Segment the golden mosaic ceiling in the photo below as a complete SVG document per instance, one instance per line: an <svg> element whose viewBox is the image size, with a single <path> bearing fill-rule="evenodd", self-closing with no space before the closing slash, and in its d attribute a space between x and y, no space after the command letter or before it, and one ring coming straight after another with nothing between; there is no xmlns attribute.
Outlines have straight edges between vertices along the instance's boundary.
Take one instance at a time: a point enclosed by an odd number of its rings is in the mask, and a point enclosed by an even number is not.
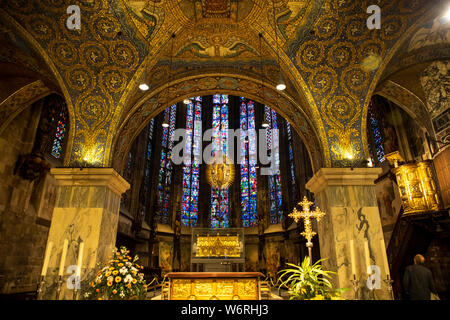
<svg viewBox="0 0 450 320"><path fill-rule="evenodd" d="M71 115L71 131L67 163L75 163L88 154L95 165L108 166L113 164L113 154L125 154L142 125L135 120L145 121L165 107L183 96L216 90L250 95L268 102L291 121L294 129L306 140L313 136L312 141L305 141L312 157L320 157L316 166L334 166L350 152L356 159L367 158L367 142L364 134L368 101L385 67L403 41L417 31L420 22L435 14L431 9L445 3L439 0L377 0L383 15L381 30L369 30L366 25L368 6L374 3L370 0L278 0L273 1L259 0L84 0L75 1L57 0L30 1L26 0L4 0L0 12L3 21L25 39L47 62L68 102ZM66 7L72 4L78 4L82 13L82 27L80 31L67 29L65 23L67 18ZM283 75L288 81L288 89L283 94L273 90L279 60ZM173 57L172 81L168 95L162 90L168 82L168 57ZM137 90L137 83L144 80L155 84L146 94ZM263 59L264 70L259 73L257 64ZM264 42L260 47L260 32ZM177 35L171 44L171 34ZM120 158L114 165L120 167ZM261 98L261 92L268 93ZM263 84L264 90L257 89Z"/></svg>

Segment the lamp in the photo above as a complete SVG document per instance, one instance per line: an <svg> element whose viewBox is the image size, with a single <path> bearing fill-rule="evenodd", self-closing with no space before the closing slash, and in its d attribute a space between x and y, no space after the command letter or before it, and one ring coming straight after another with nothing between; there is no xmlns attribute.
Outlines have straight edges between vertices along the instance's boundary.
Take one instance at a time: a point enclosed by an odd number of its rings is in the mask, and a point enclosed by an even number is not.
<svg viewBox="0 0 450 320"><path fill-rule="evenodd" d="M268 128L269 126L269 124L265 119L262 123L262 127L264 128Z"/></svg>
<svg viewBox="0 0 450 320"><path fill-rule="evenodd" d="M276 87L277 90L282 91L286 89L286 85L282 77L281 70L280 57L278 43L278 38L276 22L275 9L275 4L274 0L272 1L273 13L273 26L275 34L276 44L277 58L278 62L279 74L279 78Z"/></svg>
<svg viewBox="0 0 450 320"><path fill-rule="evenodd" d="M149 86L145 83L141 83L139 86L139 89L143 91L145 91L149 90Z"/></svg>
<svg viewBox="0 0 450 320"><path fill-rule="evenodd" d="M167 118L168 118L168 113L166 113L164 117L164 120L162 124L162 127L165 128L169 127L169 122Z"/></svg>
<svg viewBox="0 0 450 320"><path fill-rule="evenodd" d="M189 99L184 99L183 102L183 103L187 105L192 101Z"/></svg>
<svg viewBox="0 0 450 320"><path fill-rule="evenodd" d="M173 50L175 34L174 32L171 37L172 37L171 46L171 51L169 67L168 78L167 88L166 99L166 104L168 104L169 100L169 88L171 81L171 73L173 61ZM169 114L167 113L165 113L164 120L162 124L162 127L165 128L169 127L169 120L168 118Z"/></svg>
<svg viewBox="0 0 450 320"><path fill-rule="evenodd" d="M443 18L445 22L446 23L450 22L450 7L448 7L446 12L443 17Z"/></svg>

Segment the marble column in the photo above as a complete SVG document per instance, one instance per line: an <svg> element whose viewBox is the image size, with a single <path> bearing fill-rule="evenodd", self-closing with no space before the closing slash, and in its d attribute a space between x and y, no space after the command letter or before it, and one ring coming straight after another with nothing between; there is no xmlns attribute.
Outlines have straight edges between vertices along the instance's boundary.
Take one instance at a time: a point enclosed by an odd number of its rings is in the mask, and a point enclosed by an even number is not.
<svg viewBox="0 0 450 320"><path fill-rule="evenodd" d="M58 184L58 194L52 218L47 244L53 241L53 248L50 259L44 289L41 296L42 299L56 299L58 272L62 254L63 244L66 238L68 242L68 247L64 270L62 290L59 299L72 299L73 292L68 285L73 272L67 269L77 264L80 243L84 242L84 251L81 272L81 290L78 299L82 298L81 295L88 285L94 278L99 268L99 264L103 265L111 254L116 242L120 202L121 195L130 187L129 183L125 180L112 168L55 168L50 170Z"/></svg>
<svg viewBox="0 0 450 320"><path fill-rule="evenodd" d="M369 299L373 297L372 292L368 290L367 283L368 278L364 242L368 241L370 265L375 265L379 267L381 288L373 291L376 299L389 299L387 288L383 281L386 277L386 267L388 263L382 250L386 250L384 242L382 227L376 199L374 180L382 173L381 168L321 168L305 186L314 193L316 205L327 214L317 224L317 231L319 239L321 259L326 259L323 263L323 268L337 273L333 278L333 283L336 288L349 288L342 296L348 299L353 299L354 295L351 282L352 274L350 240L354 239L355 265L356 278L360 281L358 294L360 299Z"/></svg>

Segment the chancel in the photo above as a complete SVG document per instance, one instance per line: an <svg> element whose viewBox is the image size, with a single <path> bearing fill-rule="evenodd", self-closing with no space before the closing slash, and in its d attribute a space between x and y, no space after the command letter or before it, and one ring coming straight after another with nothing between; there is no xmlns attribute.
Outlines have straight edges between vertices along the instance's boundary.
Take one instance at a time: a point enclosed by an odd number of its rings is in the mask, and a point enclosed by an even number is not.
<svg viewBox="0 0 450 320"><path fill-rule="evenodd" d="M450 298L450 218L449 110L450 85L450 9L444 0L386 1L320 0L145 0L71 1L69 11L67 1L1 1L0 27L0 297L49 300L118 299L169 300L316 300L320 299L389 300L415 299L413 272L425 272L432 285L419 287L422 299ZM218 310L189 307L186 313L212 315ZM367 28L377 20L377 11L383 14L379 28Z"/></svg>

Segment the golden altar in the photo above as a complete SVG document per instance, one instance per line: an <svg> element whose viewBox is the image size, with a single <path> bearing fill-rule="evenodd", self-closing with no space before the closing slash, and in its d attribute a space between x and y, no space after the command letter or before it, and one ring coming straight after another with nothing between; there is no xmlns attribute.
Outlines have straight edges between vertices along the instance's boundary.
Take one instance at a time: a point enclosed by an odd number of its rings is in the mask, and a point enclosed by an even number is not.
<svg viewBox="0 0 450 320"><path fill-rule="evenodd" d="M225 272L221 273L199 272L178 272L176 273L169 273L165 276L169 278L169 288L168 299L171 300L261 300L261 278L265 278L263 274L258 272Z"/></svg>

